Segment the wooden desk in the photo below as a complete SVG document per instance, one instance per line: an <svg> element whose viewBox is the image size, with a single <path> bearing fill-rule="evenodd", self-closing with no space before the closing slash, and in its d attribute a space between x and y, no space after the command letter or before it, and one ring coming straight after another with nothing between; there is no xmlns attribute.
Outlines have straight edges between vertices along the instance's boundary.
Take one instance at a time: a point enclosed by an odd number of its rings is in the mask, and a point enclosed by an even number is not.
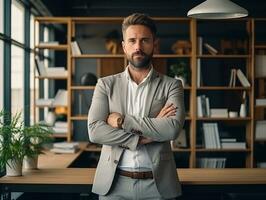
<svg viewBox="0 0 266 200"><path fill-rule="evenodd" d="M75 154L56 154L48 152L40 157L40 161L39 170L32 170L24 171L22 177L4 177L0 178L0 185L1 189L4 193L17 192L51 192L74 193L90 193L96 168L65 168L68 166L79 156L82 151ZM218 192L238 191L251 192L264 192L266 184L266 169L177 169L178 174L183 188L183 194L195 192L204 192L212 190Z"/></svg>

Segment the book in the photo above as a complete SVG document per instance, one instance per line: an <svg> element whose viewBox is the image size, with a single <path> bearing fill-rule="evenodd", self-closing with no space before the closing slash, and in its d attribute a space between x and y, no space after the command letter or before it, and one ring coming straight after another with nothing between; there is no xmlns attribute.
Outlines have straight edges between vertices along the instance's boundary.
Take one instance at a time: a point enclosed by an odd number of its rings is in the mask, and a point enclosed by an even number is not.
<svg viewBox="0 0 266 200"><path fill-rule="evenodd" d="M221 145L222 149L246 149L246 143L244 142L221 142Z"/></svg>
<svg viewBox="0 0 266 200"><path fill-rule="evenodd" d="M45 42L43 41L38 43L40 44L38 45L43 46L54 46L59 45L59 42L57 41L49 41Z"/></svg>
<svg viewBox="0 0 266 200"><path fill-rule="evenodd" d="M246 87L250 87L250 84L248 80L241 70L239 68L237 71L237 76L239 80L242 85L242 86Z"/></svg>
<svg viewBox="0 0 266 200"><path fill-rule="evenodd" d="M78 148L79 147L79 143L77 142L55 142L57 143L53 143L53 147L56 148L61 148L65 149L74 148Z"/></svg>
<svg viewBox="0 0 266 200"><path fill-rule="evenodd" d="M256 121L255 130L255 138L259 140L261 139L265 140L263 139L266 139L266 130L265 132L266 128L266 120L258 120L260 121Z"/></svg>
<svg viewBox="0 0 266 200"><path fill-rule="evenodd" d="M63 153L72 154L76 153L79 149L75 148L67 148L69 149L65 148L54 148L50 149L51 152L58 153Z"/></svg>
<svg viewBox="0 0 266 200"><path fill-rule="evenodd" d="M266 55L256 55L255 58L255 77L265 77L266 75Z"/></svg>
<svg viewBox="0 0 266 200"><path fill-rule="evenodd" d="M201 59L198 58L197 61L197 86L198 88L203 85L202 80L201 65Z"/></svg>
<svg viewBox="0 0 266 200"><path fill-rule="evenodd" d="M72 55L75 55L73 56L77 55L81 55L82 53L80 48L77 42L78 41L72 41L71 43L71 47Z"/></svg>
<svg viewBox="0 0 266 200"><path fill-rule="evenodd" d="M46 76L46 72L44 64L44 61L40 61L38 57L35 57L35 62L36 68L38 72L39 76Z"/></svg>
<svg viewBox="0 0 266 200"><path fill-rule="evenodd" d="M42 99L36 99L35 103L37 107L38 106L52 106L53 100L55 99L52 98L46 99L40 98Z"/></svg>
<svg viewBox="0 0 266 200"><path fill-rule="evenodd" d="M202 49L203 45L203 39L200 35L197 39L197 49L198 55L202 55L203 51L203 47Z"/></svg>
<svg viewBox="0 0 266 200"><path fill-rule="evenodd" d="M210 110L211 115L209 116L214 118L216 117L220 118L221 117L226 117L224 118L228 117L228 109L220 108L213 108L211 109Z"/></svg>
<svg viewBox="0 0 266 200"><path fill-rule="evenodd" d="M66 69L64 68L66 67L45 67L43 59L42 61L36 56L35 60L36 68L38 72L39 76L56 77L67 77L68 73Z"/></svg>
<svg viewBox="0 0 266 200"><path fill-rule="evenodd" d="M256 105L259 106L265 106L266 104L266 98L257 98L256 101Z"/></svg>
<svg viewBox="0 0 266 200"><path fill-rule="evenodd" d="M214 47L207 43L204 43L204 47L207 49L210 54L215 55L218 53L218 49L217 51Z"/></svg>
<svg viewBox="0 0 266 200"><path fill-rule="evenodd" d="M230 79L229 83L229 87L235 87L236 83L236 69L231 69Z"/></svg>

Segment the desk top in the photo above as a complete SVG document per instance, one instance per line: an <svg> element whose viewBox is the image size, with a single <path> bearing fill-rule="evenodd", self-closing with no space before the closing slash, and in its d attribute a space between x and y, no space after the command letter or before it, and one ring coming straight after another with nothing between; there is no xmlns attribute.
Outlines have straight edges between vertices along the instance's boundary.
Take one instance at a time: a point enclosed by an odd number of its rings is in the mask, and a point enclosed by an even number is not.
<svg viewBox="0 0 266 200"><path fill-rule="evenodd" d="M177 169L181 184L188 185L207 185L212 184L216 185L247 184L266 184L266 169ZM49 169L29 170L23 172L23 176L19 177L4 177L0 178L0 183L9 184L74 184L79 184L92 185L95 172L95 168L66 168L64 169Z"/></svg>
<svg viewBox="0 0 266 200"><path fill-rule="evenodd" d="M33 170L23 171L23 176L19 177L4 177L0 178L0 184L60 184L79 184L92 185L95 172L95 168L67 168L87 147L87 143L81 143L81 150L75 154L55 154L51 152L47 152L39 157L39 165L38 163L39 170ZM203 169L195 168L183 169L177 169L177 170L181 183L185 185L206 185L210 184L219 185L223 184L227 185L232 184L266 184L266 169L249 168L233 169Z"/></svg>

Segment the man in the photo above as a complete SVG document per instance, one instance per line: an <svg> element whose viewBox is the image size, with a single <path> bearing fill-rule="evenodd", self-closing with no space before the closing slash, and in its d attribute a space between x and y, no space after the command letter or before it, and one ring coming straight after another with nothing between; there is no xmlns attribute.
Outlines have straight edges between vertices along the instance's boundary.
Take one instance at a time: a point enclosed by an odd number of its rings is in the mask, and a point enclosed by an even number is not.
<svg viewBox="0 0 266 200"><path fill-rule="evenodd" d="M121 73L99 79L95 89L88 117L88 127L90 140L95 143L103 144L100 158L96 172L92 192L99 194L99 199L117 200L120 199L150 199L154 200L165 199L172 199L182 194L176 171L175 163L171 149L170 140L174 140L178 135L184 123L184 96L181 82L158 73L153 69L151 61L156 43L156 27L154 22L149 16L142 14L136 13L125 18L122 25L123 41L122 43L123 49L129 63L125 71Z"/></svg>

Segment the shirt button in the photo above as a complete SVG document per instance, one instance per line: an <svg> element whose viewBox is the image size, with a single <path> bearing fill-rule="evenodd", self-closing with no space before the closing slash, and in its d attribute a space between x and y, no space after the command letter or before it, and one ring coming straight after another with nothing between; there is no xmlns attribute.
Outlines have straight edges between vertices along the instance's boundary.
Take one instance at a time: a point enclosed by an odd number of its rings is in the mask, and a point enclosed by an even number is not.
<svg viewBox="0 0 266 200"><path fill-rule="evenodd" d="M118 160L114 160L114 163L117 164L118 164Z"/></svg>

